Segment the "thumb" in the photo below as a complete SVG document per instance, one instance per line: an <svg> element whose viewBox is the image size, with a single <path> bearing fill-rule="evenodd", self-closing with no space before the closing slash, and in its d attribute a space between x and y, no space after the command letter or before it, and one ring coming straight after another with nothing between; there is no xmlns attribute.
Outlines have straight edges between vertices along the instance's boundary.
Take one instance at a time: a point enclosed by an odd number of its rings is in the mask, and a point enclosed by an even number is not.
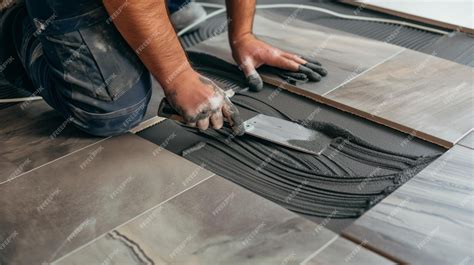
<svg viewBox="0 0 474 265"><path fill-rule="evenodd" d="M244 73L246 77L247 82L251 91L257 92L262 90L263 88L263 82L260 76L256 70L254 65L252 61L251 60L247 60L242 63L241 68Z"/></svg>

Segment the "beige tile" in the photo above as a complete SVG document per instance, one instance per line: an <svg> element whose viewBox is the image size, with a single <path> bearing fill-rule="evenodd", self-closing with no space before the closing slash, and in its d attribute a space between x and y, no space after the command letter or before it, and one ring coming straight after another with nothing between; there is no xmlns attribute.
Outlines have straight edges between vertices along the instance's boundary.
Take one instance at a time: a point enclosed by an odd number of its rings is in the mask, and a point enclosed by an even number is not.
<svg viewBox="0 0 474 265"><path fill-rule="evenodd" d="M173 197L214 174L135 135L127 134L122 136L111 138L37 169L14 180L0 185L0 242L8 242L0 252L0 264L34 264L54 260L118 226L160 203Z"/></svg>

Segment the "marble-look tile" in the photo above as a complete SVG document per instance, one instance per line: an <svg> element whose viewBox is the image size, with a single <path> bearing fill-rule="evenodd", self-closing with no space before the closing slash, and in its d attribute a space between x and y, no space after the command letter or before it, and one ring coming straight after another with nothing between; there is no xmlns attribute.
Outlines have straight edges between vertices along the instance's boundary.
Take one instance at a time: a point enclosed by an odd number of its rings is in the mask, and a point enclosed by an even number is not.
<svg viewBox="0 0 474 265"><path fill-rule="evenodd" d="M2 123L0 127L0 164L7 163L11 166L3 167L0 173L0 183L12 179L25 172L39 166L100 140L99 138L88 135L75 128L68 120L63 118L60 114L52 109L43 101L35 101L33 102L26 102L12 106L8 108L0 110L0 119Z"/></svg>
<svg viewBox="0 0 474 265"><path fill-rule="evenodd" d="M282 87L296 93L322 95L346 82L403 50L404 48L381 42L368 39L325 27L302 21L294 17L288 17L266 11L259 10L255 17L253 31L261 39L283 50L318 59L330 74L319 82L311 82L294 86L284 83L280 77L272 74L264 73L263 76L265 81L274 85ZM209 54L234 64L226 34L224 33L193 46L188 50Z"/></svg>
<svg viewBox="0 0 474 265"><path fill-rule="evenodd" d="M320 250L307 264L317 265L352 264L371 265L375 265L396 264L396 263L365 248L365 242L361 242L360 244L356 244L344 238L340 237L339 238L323 249ZM295 264L290 262L286 264Z"/></svg>
<svg viewBox="0 0 474 265"><path fill-rule="evenodd" d="M471 264L473 257L474 233L474 223L473 219L474 207L473 202L474 184L473 180L474 156L474 150L462 146L456 145L405 184L367 212L353 224L343 231L344 235L354 238L361 242L366 242L366 245L410 264Z"/></svg>
<svg viewBox="0 0 474 265"><path fill-rule="evenodd" d="M470 132L460 140L457 144L460 145L474 149L474 131L472 131Z"/></svg>
<svg viewBox="0 0 474 265"><path fill-rule="evenodd" d="M474 69L446 60L414 51L407 50L402 53L326 95L326 98L337 103L338 107L421 138L449 148L464 135L474 127L474 77Z"/></svg>
<svg viewBox="0 0 474 265"><path fill-rule="evenodd" d="M0 185L0 264L38 264L54 260L124 223L154 206L176 196L214 174L170 152L131 133L108 139L34 170L14 180Z"/></svg>
<svg viewBox="0 0 474 265"><path fill-rule="evenodd" d="M175 198L142 215L105 236L56 262L54 264L82 264L86 261L90 264L97 264L106 259L114 249L113 243L109 242L114 239L124 244L119 250L124 253L132 253L137 258L132 264L141 264L153 261L158 264L285 264L285 260L291 260L293 265L309 259L317 250L336 239L337 235L323 227L309 221L249 191L218 176L214 176ZM125 264L129 258L117 256L113 264Z"/></svg>

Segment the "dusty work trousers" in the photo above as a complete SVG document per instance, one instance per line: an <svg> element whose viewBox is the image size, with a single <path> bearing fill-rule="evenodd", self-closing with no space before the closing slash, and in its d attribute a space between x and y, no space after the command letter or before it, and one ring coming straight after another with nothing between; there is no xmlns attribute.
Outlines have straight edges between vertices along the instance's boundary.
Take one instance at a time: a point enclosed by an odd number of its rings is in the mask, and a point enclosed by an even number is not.
<svg viewBox="0 0 474 265"><path fill-rule="evenodd" d="M61 0L21 0L2 17L4 25L11 29L11 40L6 40L11 53L20 64L17 68L5 72L6 78L14 83L29 84L26 88L36 95L41 95L46 102L79 128L91 134L102 136L116 135L125 132L143 120L151 94L151 84L150 75L135 53L127 44L113 24L113 19L120 15L121 9L109 16L101 2L96 0L69 1ZM132 2L125 0L122 9ZM11 68L16 68L13 63Z"/></svg>

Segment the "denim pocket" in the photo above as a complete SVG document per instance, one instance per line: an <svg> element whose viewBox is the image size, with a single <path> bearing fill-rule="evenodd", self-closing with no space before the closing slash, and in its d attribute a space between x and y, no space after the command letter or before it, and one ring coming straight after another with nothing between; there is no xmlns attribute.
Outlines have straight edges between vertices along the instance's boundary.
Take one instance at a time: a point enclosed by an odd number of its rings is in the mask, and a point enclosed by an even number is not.
<svg viewBox="0 0 474 265"><path fill-rule="evenodd" d="M95 17L96 23L89 23L76 28L71 31L65 30L59 32L51 30L45 34L42 42L44 52L57 78L62 78L66 82L72 99L80 98L84 95L104 101L114 101L130 89L139 79L144 70L144 66L119 33L112 23L108 23L106 15L100 18ZM71 18L62 21L58 20L53 21L55 25L71 24ZM75 19L87 20L87 13Z"/></svg>
<svg viewBox="0 0 474 265"><path fill-rule="evenodd" d="M144 118L151 95L151 91L149 91L143 99L132 105L119 110L106 113L95 113L87 111L77 107L67 102L65 107L69 109L71 120L76 126L90 134L101 136L106 136L117 135L125 132L139 123Z"/></svg>

